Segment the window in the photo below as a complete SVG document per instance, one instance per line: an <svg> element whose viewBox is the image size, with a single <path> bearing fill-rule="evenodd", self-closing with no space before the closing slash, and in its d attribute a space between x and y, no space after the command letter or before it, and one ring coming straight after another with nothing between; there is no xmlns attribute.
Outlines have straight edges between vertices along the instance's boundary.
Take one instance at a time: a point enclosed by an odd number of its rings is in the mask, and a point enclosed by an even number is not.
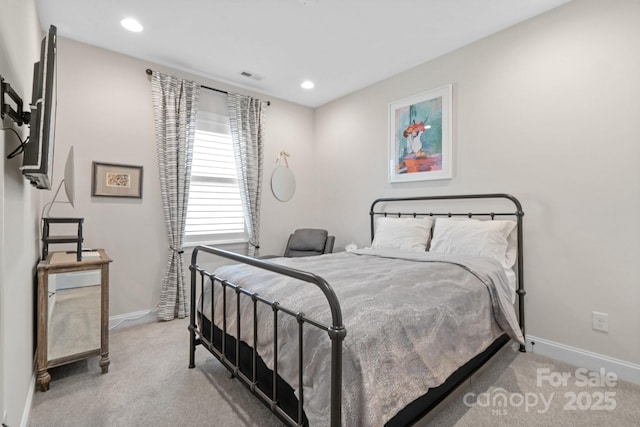
<svg viewBox="0 0 640 427"><path fill-rule="evenodd" d="M227 243L248 241L237 178L235 160L228 118L218 114L199 112L196 127L187 216L185 230L185 243Z"/></svg>

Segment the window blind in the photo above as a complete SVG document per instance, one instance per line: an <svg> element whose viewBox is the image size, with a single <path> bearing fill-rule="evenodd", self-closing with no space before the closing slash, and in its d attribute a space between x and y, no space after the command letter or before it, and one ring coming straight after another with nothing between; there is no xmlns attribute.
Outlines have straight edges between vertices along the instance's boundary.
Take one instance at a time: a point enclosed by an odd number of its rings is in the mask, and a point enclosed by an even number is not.
<svg viewBox="0 0 640 427"><path fill-rule="evenodd" d="M247 241L247 236L239 189L237 181L235 160L227 117L207 113L199 115L196 127L187 216L185 228L185 241L192 242Z"/></svg>

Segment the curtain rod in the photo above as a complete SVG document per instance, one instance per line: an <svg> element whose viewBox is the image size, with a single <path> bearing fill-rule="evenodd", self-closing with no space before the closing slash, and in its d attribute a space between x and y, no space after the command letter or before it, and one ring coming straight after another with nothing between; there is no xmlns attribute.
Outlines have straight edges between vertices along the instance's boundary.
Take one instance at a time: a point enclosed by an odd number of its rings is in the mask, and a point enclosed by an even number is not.
<svg viewBox="0 0 640 427"><path fill-rule="evenodd" d="M200 87L206 89L214 91L225 94L228 94L228 92L224 90L214 88L204 85L200 85ZM152 70L148 68L146 70L146 74L148 75L152 75ZM270 101L267 101L267 105L270 106Z"/></svg>

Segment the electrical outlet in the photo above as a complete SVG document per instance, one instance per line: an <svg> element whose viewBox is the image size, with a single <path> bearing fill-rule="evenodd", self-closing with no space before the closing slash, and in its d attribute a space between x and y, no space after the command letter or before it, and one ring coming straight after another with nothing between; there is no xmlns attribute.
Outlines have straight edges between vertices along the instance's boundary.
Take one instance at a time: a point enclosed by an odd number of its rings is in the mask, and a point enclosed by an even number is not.
<svg viewBox="0 0 640 427"><path fill-rule="evenodd" d="M609 332L608 325L608 314L593 311L592 314L592 329L595 330L605 332Z"/></svg>

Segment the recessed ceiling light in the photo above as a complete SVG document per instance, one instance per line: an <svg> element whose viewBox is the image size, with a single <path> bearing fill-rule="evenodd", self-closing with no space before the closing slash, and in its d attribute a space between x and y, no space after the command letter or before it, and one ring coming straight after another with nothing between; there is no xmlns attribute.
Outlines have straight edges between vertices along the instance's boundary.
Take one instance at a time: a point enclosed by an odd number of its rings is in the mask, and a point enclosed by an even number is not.
<svg viewBox="0 0 640 427"><path fill-rule="evenodd" d="M301 83L301 87L305 89L311 89L315 86L313 82L307 80Z"/></svg>
<svg viewBox="0 0 640 427"><path fill-rule="evenodd" d="M126 18L122 20L121 21L121 25L126 29L133 32L142 32L143 30L143 26L136 19L130 18Z"/></svg>

